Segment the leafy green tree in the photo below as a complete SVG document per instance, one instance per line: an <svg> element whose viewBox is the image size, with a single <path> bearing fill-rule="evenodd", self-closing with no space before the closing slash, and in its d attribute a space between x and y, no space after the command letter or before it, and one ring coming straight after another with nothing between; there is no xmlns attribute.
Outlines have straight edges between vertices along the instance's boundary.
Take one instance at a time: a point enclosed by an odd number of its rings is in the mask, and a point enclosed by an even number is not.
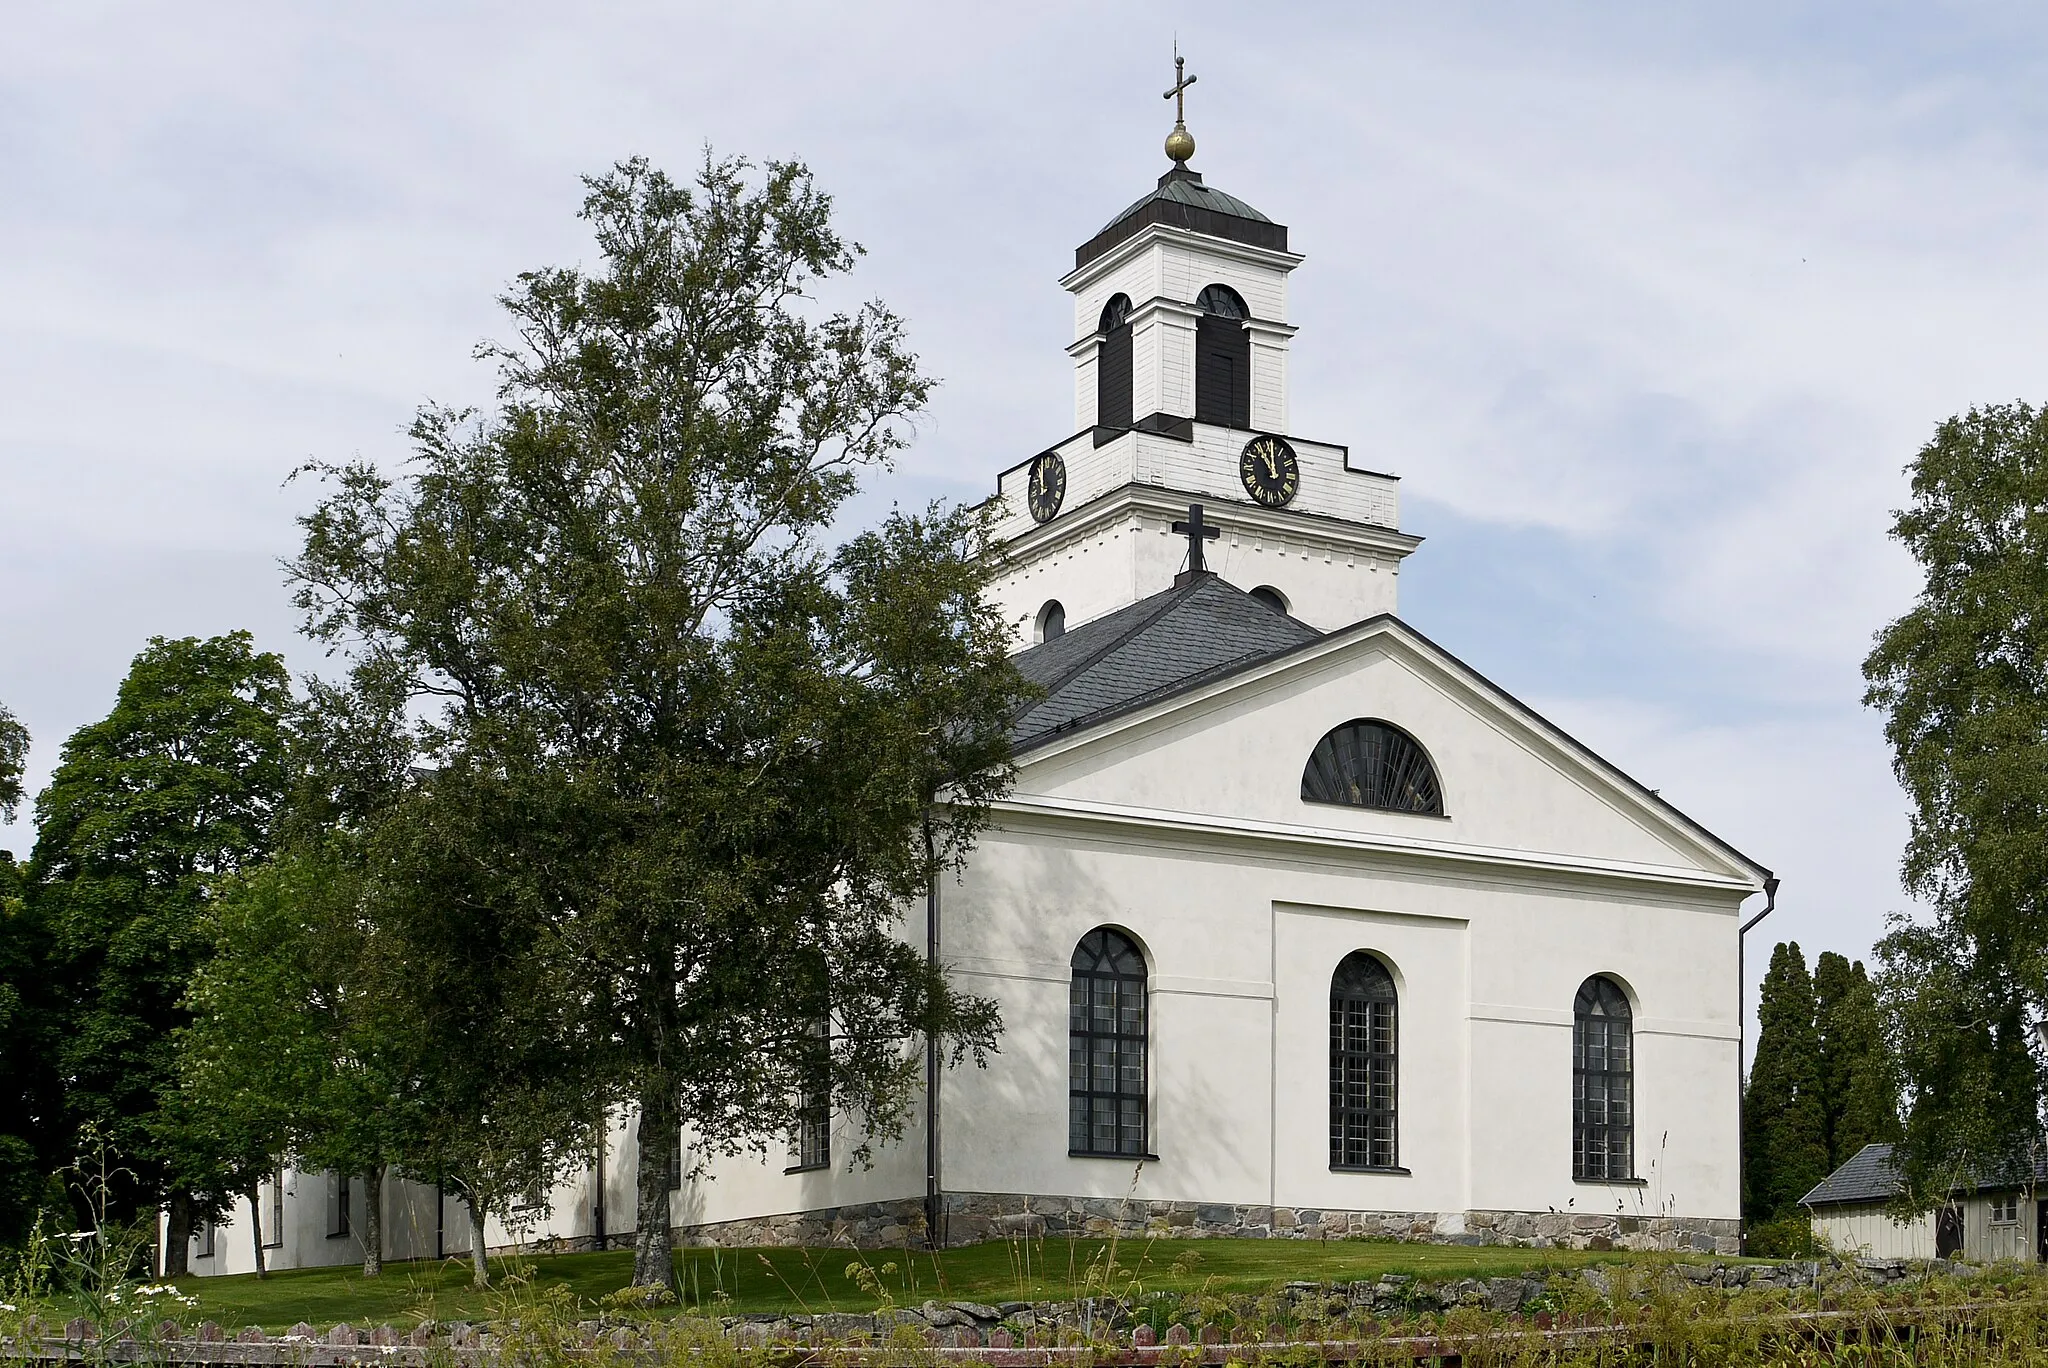
<svg viewBox="0 0 2048 1368"><path fill-rule="evenodd" d="M113 1208L124 1221L167 1201L170 1215L164 1255L166 1273L182 1272L193 1220L195 1187L208 1188L164 1103L175 1088L173 1033L190 1019L181 999L207 948L201 913L224 879L264 857L285 778L282 715L289 702L289 680L279 657L254 650L247 632L202 640L154 638L135 659L107 718L78 730L65 744L52 780L37 800L38 837L30 867L31 895L52 936L52 971L68 1001L58 1058L70 1119L92 1124L122 1157Z"/></svg>
<svg viewBox="0 0 2048 1368"><path fill-rule="evenodd" d="M1905 886L1932 908L1928 921L1899 920L1879 949L1881 994L1891 1013L1908 1108L1898 1154L1903 1174L1922 1206L1937 1201L1954 1173L2026 1160L2041 1142L2042 1077L2039 1052L2029 1027L2048 1011L2048 412L2018 402L1975 409L1943 422L1910 467L1912 498L1890 530L1917 560L1925 580L1915 605L1881 632L1864 665L1867 703L1883 711L1896 774L1911 802L1911 832L1901 865Z"/></svg>
<svg viewBox="0 0 2048 1368"><path fill-rule="evenodd" d="M1894 1073L1884 1037L1877 996L1863 965L1834 952L1823 952L1816 962L1814 977L1818 1050L1817 1069L1830 1172L1869 1143L1898 1141L1899 1127Z"/></svg>
<svg viewBox="0 0 2048 1368"><path fill-rule="evenodd" d="M1819 1072L1819 1043L1815 1028L1816 996L1798 943L1780 943L1774 950L1759 994L1759 1035L1743 1105L1745 1217L1754 1226L1796 1214L1798 1200L1830 1172Z"/></svg>
<svg viewBox="0 0 2048 1368"><path fill-rule="evenodd" d="M28 731L4 704L0 704L0 820L11 820L24 795L23 776L30 739Z"/></svg>
<svg viewBox="0 0 2048 1368"><path fill-rule="evenodd" d="M49 1203L50 1176L66 1158L59 1077L53 1061L60 1038L58 999L49 976L50 936L37 908L27 900L24 872L10 852L0 850L0 1248L15 1244L27 1234L39 1209ZM11 819L23 795L22 775L29 742L29 732L0 704L0 818Z"/></svg>
<svg viewBox="0 0 2048 1368"><path fill-rule="evenodd" d="M326 949L318 932L330 923L308 911L332 898L335 881L314 865L286 856L252 868L227 884L208 911L207 928L211 954L196 972L185 1002L193 1021L178 1032L179 1100L187 1116L211 1120L210 1148L223 1159L218 1166L250 1201L257 1272L264 1272L262 1217L252 1189L256 1180L271 1164L301 1148L293 1142L320 1127L338 1066L329 1016L342 1004L335 985L318 971Z"/></svg>
<svg viewBox="0 0 2048 1368"><path fill-rule="evenodd" d="M28 1234L38 1210L62 1204L61 1187L53 1198L51 1176L69 1157L60 1077L55 1061L62 1037L62 1000L50 978L50 938L38 906L25 897L25 874L9 852L0 851L0 1248L15 1245Z"/></svg>
<svg viewBox="0 0 2048 1368"><path fill-rule="evenodd" d="M860 252L832 228L830 203L799 164L707 160L688 187L635 160L586 185L602 266L529 273L504 300L520 340L485 351L500 366L500 404L488 417L427 409L414 422L415 461L402 480L361 464L335 469L292 570L311 633L444 706L418 733L435 820L421 831L435 883L476 885L472 907L422 893L404 934L429 941L435 965L483 956L544 1002L564 1050L598 1050L606 1085L638 1108L636 1285L672 1282L668 1171L688 1128L694 1159L760 1145L785 1134L804 1092L820 1083L880 1141L897 1135L918 1084L916 1033L977 1056L995 1041L994 1005L958 994L900 935L903 907L964 853L1009 779L1007 721L1024 688L1006 659L1004 626L984 600L986 520L966 511L902 515L830 552L820 542L864 470L888 464L929 393L894 315L877 303L829 313L810 296Z"/></svg>

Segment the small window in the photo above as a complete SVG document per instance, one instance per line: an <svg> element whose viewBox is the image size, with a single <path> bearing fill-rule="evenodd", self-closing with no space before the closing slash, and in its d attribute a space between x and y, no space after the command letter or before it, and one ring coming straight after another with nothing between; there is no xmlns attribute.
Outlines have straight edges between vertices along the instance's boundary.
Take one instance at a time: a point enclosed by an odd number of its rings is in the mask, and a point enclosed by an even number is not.
<svg viewBox="0 0 2048 1368"><path fill-rule="evenodd" d="M2019 1208L2017 1195L1994 1196L1991 1200L1991 1223L1998 1225L2017 1224L2019 1219Z"/></svg>
<svg viewBox="0 0 2048 1368"><path fill-rule="evenodd" d="M270 1189L269 1217L266 1229L262 1233L265 1248L277 1248L282 1246L282 1235L285 1185L284 1170L280 1167L271 1176L269 1181Z"/></svg>
<svg viewBox="0 0 2048 1368"><path fill-rule="evenodd" d="M1070 1000L1070 1150L1071 1154L1142 1158L1149 1153L1147 1119L1148 1060L1147 971L1143 954L1128 937L1111 928L1098 928L1082 938L1073 954Z"/></svg>
<svg viewBox="0 0 2048 1368"><path fill-rule="evenodd" d="M676 1145L672 1148L666 1167L666 1189L671 1192L680 1191L683 1185L683 1158L681 1141L679 1137Z"/></svg>
<svg viewBox="0 0 2048 1368"><path fill-rule="evenodd" d="M1342 724L1325 735L1313 750L1301 780L1301 799L1307 801L1440 816L1444 813L1437 774L1424 750L1405 732L1381 720L1361 719Z"/></svg>
<svg viewBox="0 0 2048 1368"><path fill-rule="evenodd" d="M1122 293L1116 293L1106 302L1099 319L1098 330L1104 333L1109 333L1126 324L1132 309L1132 303L1129 297Z"/></svg>
<svg viewBox="0 0 2048 1368"><path fill-rule="evenodd" d="M1062 604L1056 600L1049 600L1041 607L1036 622L1036 638L1039 643L1050 642L1064 635L1066 628L1066 615Z"/></svg>
<svg viewBox="0 0 2048 1368"><path fill-rule="evenodd" d="M1586 979L1575 998L1573 1038L1573 1177L1597 1182L1633 1179L1632 1110L1632 1009L1620 987L1605 975Z"/></svg>
<svg viewBox="0 0 2048 1368"><path fill-rule="evenodd" d="M1275 588L1264 584L1249 591L1251 597L1260 601L1283 615L1289 613L1289 605L1284 596Z"/></svg>
<svg viewBox="0 0 2048 1368"><path fill-rule="evenodd" d="M1391 1168L1398 1166L1397 1095L1397 999L1392 975L1379 960L1364 952L1353 952L1342 961L1333 975L1330 1008L1330 1162L1332 1169Z"/></svg>
<svg viewBox="0 0 2048 1368"><path fill-rule="evenodd" d="M209 1259L215 1256L216 1236L216 1224L210 1217L201 1221L194 1233L194 1258Z"/></svg>

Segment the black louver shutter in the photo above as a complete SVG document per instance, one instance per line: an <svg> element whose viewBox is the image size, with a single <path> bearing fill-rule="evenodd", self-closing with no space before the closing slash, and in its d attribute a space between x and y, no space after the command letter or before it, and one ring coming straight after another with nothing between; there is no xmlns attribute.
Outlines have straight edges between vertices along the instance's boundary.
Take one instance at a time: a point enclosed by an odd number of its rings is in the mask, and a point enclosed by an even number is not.
<svg viewBox="0 0 2048 1368"><path fill-rule="evenodd" d="M1133 347L1131 326L1125 324L1112 329L1105 335L1098 363L1098 403L1097 422L1100 427L1129 428L1133 422Z"/></svg>
<svg viewBox="0 0 2048 1368"><path fill-rule="evenodd" d="M1198 318L1196 373L1196 420L1248 431L1250 427L1249 400L1249 336L1240 320L1206 315Z"/></svg>

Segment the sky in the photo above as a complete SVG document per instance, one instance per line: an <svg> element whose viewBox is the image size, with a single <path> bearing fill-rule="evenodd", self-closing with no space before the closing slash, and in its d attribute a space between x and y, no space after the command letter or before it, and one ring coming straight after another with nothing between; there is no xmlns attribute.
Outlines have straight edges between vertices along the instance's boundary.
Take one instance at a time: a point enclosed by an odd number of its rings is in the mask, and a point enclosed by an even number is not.
<svg viewBox="0 0 2048 1368"><path fill-rule="evenodd" d="M988 494L998 472L1070 431L1069 302L1056 283L1081 244L1161 173L1173 41L1189 59L1196 170L1285 224L1306 262L1293 276L1292 420L1299 436L1350 444L1356 463L1402 476L1403 526L1427 539L1402 572L1402 616L1781 876L1782 894L1747 958L1752 984L1777 938L1862 957L1895 911L1906 810L1858 669L1875 631L1911 605L1916 568L1886 534L1911 459L1941 419L1976 404L2048 397L2048 8L2014 4L1389 5L1386 4L99 5L18 9L0 53L0 699L32 729L31 788L45 783L66 735L107 712L120 676L148 638L248 630L302 671L324 663L302 639L278 569L317 490L287 476L308 459L400 462L417 405L487 403L493 378L471 349L506 332L495 297L523 269L590 261L578 179L634 154L684 174L705 150L806 161L867 254L850 284L899 310L939 390L914 445L852 512ZM0 841L25 856L33 833L25 811Z"/></svg>

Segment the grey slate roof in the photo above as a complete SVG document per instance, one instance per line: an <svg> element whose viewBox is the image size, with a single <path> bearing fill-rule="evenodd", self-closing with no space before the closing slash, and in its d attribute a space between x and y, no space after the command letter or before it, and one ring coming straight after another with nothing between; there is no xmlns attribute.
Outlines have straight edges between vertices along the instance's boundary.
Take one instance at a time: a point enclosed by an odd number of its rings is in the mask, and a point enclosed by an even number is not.
<svg viewBox="0 0 2048 1368"><path fill-rule="evenodd" d="M1892 1145L1875 1143L1866 1145L1801 1199L1799 1204L1810 1207L1887 1201L1900 1190L1900 1180L1892 1162ZM2026 1165L1991 1175L1978 1172L1957 1185L1959 1190L1999 1190L2048 1183L2048 1155L2033 1162L2031 1180L2025 1173Z"/></svg>
<svg viewBox="0 0 2048 1368"><path fill-rule="evenodd" d="M1866 1145L1800 1199L1800 1205L1809 1207L1889 1201L1900 1189L1900 1181L1891 1161L1893 1147L1883 1142Z"/></svg>
<svg viewBox="0 0 2048 1368"><path fill-rule="evenodd" d="M1211 574L1204 574L1185 585L1156 594L1018 654L1012 661L1027 679L1045 689L1045 696L1026 707L1013 721L1014 747L1020 751L1141 704L1152 702L1319 639L1322 634Z"/></svg>

